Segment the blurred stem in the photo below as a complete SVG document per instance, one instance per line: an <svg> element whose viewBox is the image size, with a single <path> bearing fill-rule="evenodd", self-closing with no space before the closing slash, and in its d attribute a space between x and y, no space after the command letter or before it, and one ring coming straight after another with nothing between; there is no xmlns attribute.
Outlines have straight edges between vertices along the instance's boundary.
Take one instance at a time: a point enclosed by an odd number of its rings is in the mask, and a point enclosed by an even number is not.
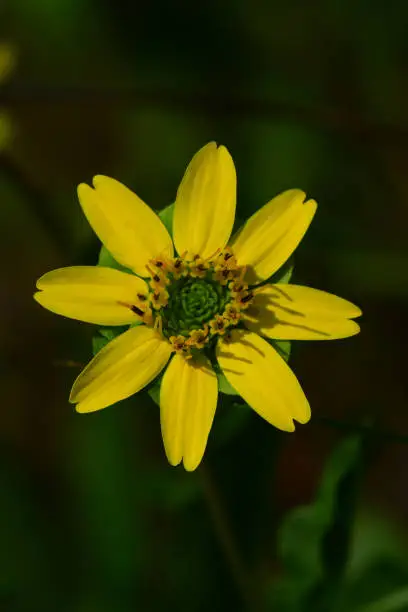
<svg viewBox="0 0 408 612"><path fill-rule="evenodd" d="M235 584L242 598L246 605L247 610L253 612L260 612L262 609L258 596L252 586L251 581L250 574L245 566L237 545L223 501L216 483L208 467L202 464L199 471L201 477L204 495L209 513L214 526L214 530L220 546L224 554L225 560Z"/></svg>

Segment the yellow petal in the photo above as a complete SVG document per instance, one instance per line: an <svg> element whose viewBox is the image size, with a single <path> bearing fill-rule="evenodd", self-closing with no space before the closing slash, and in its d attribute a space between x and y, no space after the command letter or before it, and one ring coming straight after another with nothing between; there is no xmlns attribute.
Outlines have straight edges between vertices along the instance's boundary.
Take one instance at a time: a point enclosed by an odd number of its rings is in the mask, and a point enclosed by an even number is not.
<svg viewBox="0 0 408 612"><path fill-rule="evenodd" d="M159 256L173 256L173 247L170 235L155 212L144 203L140 198L121 183L111 178L103 176L96 176L93 181L95 189L83 184L78 186L78 197L84 212L90 224L102 242L117 261L142 276L150 275L145 267L149 259Z"/></svg>
<svg viewBox="0 0 408 612"><path fill-rule="evenodd" d="M310 409L309 404L295 376L288 366L271 345L254 333L238 330L232 330L230 339L221 339L217 346L217 359L228 381L251 407L261 416L277 428L286 431L294 431L293 419L301 423L307 422L310 418Z"/></svg>
<svg viewBox="0 0 408 612"><path fill-rule="evenodd" d="M186 252L193 254L198 254L204 258L210 257L219 249L224 248L230 237L234 222L236 202L236 174L232 157L224 146L217 147L216 142L210 142L196 153L186 171L178 190L174 209L173 230L175 247L180 255Z"/></svg>
<svg viewBox="0 0 408 612"><path fill-rule="evenodd" d="M231 245L239 264L248 266L245 280L251 284L267 279L281 267L294 251L303 237L311 222L317 207L316 201L312 200L305 202L305 193L297 189L282 192L257 212L248 220Z"/></svg>
<svg viewBox="0 0 408 612"><path fill-rule="evenodd" d="M77 403L76 410L82 413L95 411L113 404L128 397L142 389L158 375L166 365L171 353L170 344L160 336L154 329L144 326L139 326L131 328L113 340L100 351L85 368L75 381L70 396L70 402Z"/></svg>
<svg viewBox="0 0 408 612"><path fill-rule="evenodd" d="M160 405L162 434L166 453L168 460L172 465L178 465L182 460L186 470L193 471L200 463L204 453L216 409L218 392L217 379L209 361L204 358L195 361L191 360L186 360L181 356L176 354L170 363L163 377L160 393Z"/></svg>
<svg viewBox="0 0 408 612"><path fill-rule="evenodd" d="M121 325L130 324L141 320L139 316L131 310L131 306L138 302L137 294L143 295L147 293L147 285L143 280L133 275L109 268L90 266L77 266L57 269L43 275L37 282L38 292L33 296L42 306L57 314L67 317L101 325Z"/></svg>
<svg viewBox="0 0 408 612"><path fill-rule="evenodd" d="M288 284L265 285L257 291L251 305L244 314L245 325L253 331L274 339L297 340L326 340L343 338L358 334L360 327L348 318L361 316L361 310L350 302L331 294L307 287Z"/></svg>

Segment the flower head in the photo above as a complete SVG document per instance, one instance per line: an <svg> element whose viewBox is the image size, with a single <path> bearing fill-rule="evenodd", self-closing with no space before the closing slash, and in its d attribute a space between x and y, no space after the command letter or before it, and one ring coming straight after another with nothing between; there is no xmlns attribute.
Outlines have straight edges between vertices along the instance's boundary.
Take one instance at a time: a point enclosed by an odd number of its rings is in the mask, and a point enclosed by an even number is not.
<svg viewBox="0 0 408 612"><path fill-rule="evenodd" d="M96 411L128 397L145 387L165 369L160 388L161 427L166 454L172 466L183 462L186 470L194 470L202 459L216 409L218 392L216 369L220 368L231 385L257 413L280 430L294 431L294 420L305 424L310 418L309 404L294 374L272 345L270 339L310 340L343 338L358 333L360 327L352 320L362 312L351 303L333 295L303 286L284 284L259 284L270 278L293 253L306 231L316 211L316 203L298 189L289 190L274 198L250 218L239 233L231 240L236 204L236 175L232 158L225 147L210 142L194 156L180 184L174 206L173 239L157 215L123 184L104 176L94 177L93 188L83 184L78 187L79 200L89 223L109 251L129 272L103 267L70 267L49 272L39 279L35 299L46 308L60 315L105 326L130 325L129 329L106 345L92 360L74 382L70 398L79 413Z"/></svg>

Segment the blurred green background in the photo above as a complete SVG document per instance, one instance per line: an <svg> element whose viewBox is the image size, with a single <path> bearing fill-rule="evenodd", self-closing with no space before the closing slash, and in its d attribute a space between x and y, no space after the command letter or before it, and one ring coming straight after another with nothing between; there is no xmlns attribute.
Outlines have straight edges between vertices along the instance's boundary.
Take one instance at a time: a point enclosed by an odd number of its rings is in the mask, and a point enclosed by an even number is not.
<svg viewBox="0 0 408 612"><path fill-rule="evenodd" d="M408 288L408 75L408 3L361 0L258 1L124 3L112 0L10 0L0 6L0 245L1 287L0 590L0 612L94 612L243 610L281 612L388 612L408 610L407 469L408 416L405 366ZM365 312L359 337L331 343L294 343L291 362L312 405L312 421L292 434L279 433L245 408L222 397L203 464L193 475L167 465L160 436L159 410L147 393L95 414L78 416L67 402L71 383L91 354L92 326L60 318L40 308L32 299L36 279L51 268L96 262L99 246L78 205L74 187L102 172L123 181L158 211L173 201L184 168L195 151L212 138L228 147L236 163L239 189L238 215L244 219L281 190L298 186L319 202L318 214L296 255L295 281L330 291L356 302Z"/></svg>

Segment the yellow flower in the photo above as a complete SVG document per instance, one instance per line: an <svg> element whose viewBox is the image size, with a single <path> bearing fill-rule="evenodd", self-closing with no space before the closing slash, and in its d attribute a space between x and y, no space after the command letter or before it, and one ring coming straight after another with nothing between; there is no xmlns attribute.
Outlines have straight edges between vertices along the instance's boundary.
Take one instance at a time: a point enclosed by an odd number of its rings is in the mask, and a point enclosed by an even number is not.
<svg viewBox="0 0 408 612"><path fill-rule="evenodd" d="M217 405L218 385L213 365L217 363L231 385L258 414L282 431L294 431L294 420L305 424L310 418L309 404L295 376L267 339L315 340L343 338L358 333L359 327L352 319L362 314L358 307L336 296L306 287L284 284L258 285L277 271L298 246L316 211L316 203L299 190L289 190L274 198L250 218L236 237L230 241L236 206L236 176L233 160L225 147L210 142L194 156L179 187L174 207L173 240L157 215L140 199L122 184L108 177L95 176L92 188L82 183L78 189L79 200L89 223L113 257L134 274L104 267L72 267L51 271L38 280L35 298L41 305L58 314L103 326L130 325L129 329L105 346L92 360L74 382L70 398L80 413L96 411L126 398L142 389L164 370L160 392L161 429L167 458L173 466L182 462L187 470L194 470L202 460Z"/></svg>

